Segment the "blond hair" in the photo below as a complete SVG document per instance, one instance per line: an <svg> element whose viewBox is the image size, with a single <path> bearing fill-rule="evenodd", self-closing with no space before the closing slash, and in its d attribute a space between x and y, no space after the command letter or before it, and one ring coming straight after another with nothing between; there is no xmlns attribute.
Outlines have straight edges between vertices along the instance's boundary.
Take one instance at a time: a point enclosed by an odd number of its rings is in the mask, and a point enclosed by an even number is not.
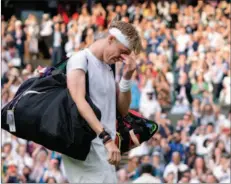
<svg viewBox="0 0 231 184"><path fill-rule="evenodd" d="M118 29L126 36L129 43L129 47L135 54L139 54L140 53L142 49L141 40L139 35L137 31L133 25L132 24L121 21L112 21L109 27L109 29L112 28L116 28Z"/></svg>

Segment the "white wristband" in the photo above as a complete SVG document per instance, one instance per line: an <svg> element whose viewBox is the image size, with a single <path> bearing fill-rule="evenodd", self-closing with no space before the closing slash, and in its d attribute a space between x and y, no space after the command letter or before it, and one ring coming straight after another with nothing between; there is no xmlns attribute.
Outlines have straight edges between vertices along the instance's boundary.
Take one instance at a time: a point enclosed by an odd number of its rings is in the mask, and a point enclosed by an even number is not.
<svg viewBox="0 0 231 184"><path fill-rule="evenodd" d="M130 90L131 86L131 80L127 80L122 77L120 81L119 86L120 92L128 92Z"/></svg>

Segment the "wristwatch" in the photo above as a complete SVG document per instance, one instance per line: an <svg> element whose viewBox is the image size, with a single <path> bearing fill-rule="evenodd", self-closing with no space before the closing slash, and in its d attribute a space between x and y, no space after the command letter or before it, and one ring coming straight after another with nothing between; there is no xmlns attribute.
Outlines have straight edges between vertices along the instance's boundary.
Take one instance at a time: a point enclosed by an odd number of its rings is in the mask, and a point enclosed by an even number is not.
<svg viewBox="0 0 231 184"><path fill-rule="evenodd" d="M99 138L102 139L103 143L104 144L105 144L110 141L112 140L112 139L109 133L105 131L105 129L103 129L103 131L99 134Z"/></svg>

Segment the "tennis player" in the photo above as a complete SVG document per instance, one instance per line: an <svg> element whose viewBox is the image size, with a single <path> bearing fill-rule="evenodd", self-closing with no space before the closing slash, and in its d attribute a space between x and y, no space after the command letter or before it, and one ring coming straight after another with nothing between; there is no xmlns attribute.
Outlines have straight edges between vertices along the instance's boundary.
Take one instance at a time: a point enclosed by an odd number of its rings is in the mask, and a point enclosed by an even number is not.
<svg viewBox="0 0 231 184"><path fill-rule="evenodd" d="M94 42L90 47L80 51L73 55L69 60L67 64L67 84L71 95L76 104L81 116L88 122L90 127L96 132L97 136L92 142L90 151L85 161L81 161L73 159L63 154L63 161L66 175L70 183L117 183L115 165L119 164L121 158L120 151L114 142L116 134L116 106L122 115L127 115L131 99L131 95L130 91L132 75L136 68L136 56L142 48L140 38L137 31L131 24L120 21L113 21L108 29L108 33L105 37ZM85 99L86 90L85 85L85 75L88 71L89 81L89 95L94 104L100 109L102 116L100 121L98 120L93 111ZM124 62L123 76L118 85L117 85L110 65L117 62Z"/></svg>

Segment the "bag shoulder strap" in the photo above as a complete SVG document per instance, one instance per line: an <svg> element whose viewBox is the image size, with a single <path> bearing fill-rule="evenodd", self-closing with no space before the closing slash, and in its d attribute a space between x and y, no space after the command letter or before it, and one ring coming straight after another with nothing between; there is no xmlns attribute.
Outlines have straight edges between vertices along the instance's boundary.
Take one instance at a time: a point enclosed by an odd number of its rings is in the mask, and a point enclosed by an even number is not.
<svg viewBox="0 0 231 184"><path fill-rule="evenodd" d="M62 71L62 73L66 74L66 69L67 63L69 58L66 58L66 59L58 63L54 66L55 68ZM89 96L89 78L88 69L87 69L86 76L86 92ZM88 60L86 55L87 68L89 68L88 67Z"/></svg>
<svg viewBox="0 0 231 184"><path fill-rule="evenodd" d="M87 68L86 77L86 94L90 95L88 94L90 94L89 89L89 72ZM87 66L88 69L88 60L86 56Z"/></svg>

